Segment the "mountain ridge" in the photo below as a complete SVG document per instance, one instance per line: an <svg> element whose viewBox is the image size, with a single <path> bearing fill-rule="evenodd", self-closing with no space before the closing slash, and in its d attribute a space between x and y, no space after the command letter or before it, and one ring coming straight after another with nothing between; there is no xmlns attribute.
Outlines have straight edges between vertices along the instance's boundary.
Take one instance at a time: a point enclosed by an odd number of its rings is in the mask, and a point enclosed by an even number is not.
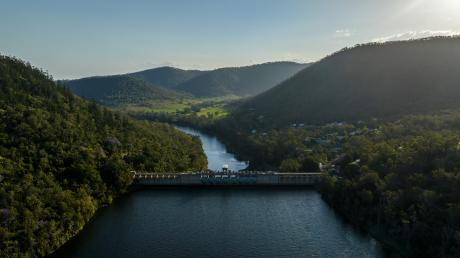
<svg viewBox="0 0 460 258"><path fill-rule="evenodd" d="M189 93L197 97L213 97L231 94L244 97L254 95L264 91L278 84L292 76L296 73L310 65L293 62L282 61L271 62L247 66L235 67L226 67L213 70L198 76L175 87L175 89Z"/></svg>
<svg viewBox="0 0 460 258"><path fill-rule="evenodd" d="M249 121L255 117L264 117L264 124L283 125L291 123L320 123L347 120L369 119L375 117L382 118L414 113L419 113L459 107L460 97L460 72L460 37L435 37L417 40L364 44L344 49L326 57L300 72L289 79L265 92L250 99L241 105L235 112L235 116L243 116L245 120Z"/></svg>
<svg viewBox="0 0 460 258"><path fill-rule="evenodd" d="M131 76L165 88L172 88L182 83L202 74L206 73L208 71L194 70L186 70L174 67L168 66L159 67L126 74L125 75Z"/></svg>
<svg viewBox="0 0 460 258"><path fill-rule="evenodd" d="M146 105L153 101L161 101L178 99L186 96L185 95L162 87L157 86L143 80L126 75L112 75L110 76L96 76L63 82L65 86L71 90L76 94L84 98L94 100L102 104L109 106L120 106L132 104L137 105Z"/></svg>
<svg viewBox="0 0 460 258"><path fill-rule="evenodd" d="M62 80L61 82L78 95L86 98L95 100L105 105L112 106L131 104L138 105L147 102L170 100L185 98L189 95L200 98L234 95L243 96L253 95L274 86L310 64L287 62L272 62L249 66L222 68L209 71L187 70L167 66L118 75L94 76L71 80Z"/></svg>

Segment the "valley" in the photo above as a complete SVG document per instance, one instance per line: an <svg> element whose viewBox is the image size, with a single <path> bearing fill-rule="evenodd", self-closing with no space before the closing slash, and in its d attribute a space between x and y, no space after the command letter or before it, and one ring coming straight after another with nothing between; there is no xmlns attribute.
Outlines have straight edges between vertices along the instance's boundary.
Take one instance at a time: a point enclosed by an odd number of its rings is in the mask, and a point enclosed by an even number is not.
<svg viewBox="0 0 460 258"><path fill-rule="evenodd" d="M140 251L132 257L158 254L150 250L159 250L162 256L196 255L202 257L245 255L256 257L284 255L288 257L337 256L345 252L350 257L457 257L460 249L460 92L459 87L460 37L453 36L381 43L361 44L341 50L313 63L275 62L210 70L187 70L171 67L162 67L124 74L55 81L42 71L19 59L0 56L0 237L1 257L68 257L89 256L101 242L89 241L90 235L106 237L116 219L129 221L137 233L124 235L129 226L115 227L114 234L121 236L108 240L110 244L124 243L111 251L100 249L98 257L123 257L131 247ZM232 170L253 170L284 173L321 172L321 181L315 188L244 190L177 189L137 191L132 172L177 173L195 171L218 170L228 164ZM222 247L241 238L247 244L237 250L230 246L221 253ZM175 224L183 215L190 219L190 224ZM191 240L191 232L200 232L200 241ZM263 255L258 254L269 241L274 241ZM230 225L218 223L219 218L229 222L236 231L230 230ZM321 239L334 239L331 244L325 246ZM214 216L204 219L206 208ZM275 234L274 225L282 231ZM142 219L132 221L134 215ZM253 218L256 223L245 223ZM144 224L150 231L143 231Z"/></svg>

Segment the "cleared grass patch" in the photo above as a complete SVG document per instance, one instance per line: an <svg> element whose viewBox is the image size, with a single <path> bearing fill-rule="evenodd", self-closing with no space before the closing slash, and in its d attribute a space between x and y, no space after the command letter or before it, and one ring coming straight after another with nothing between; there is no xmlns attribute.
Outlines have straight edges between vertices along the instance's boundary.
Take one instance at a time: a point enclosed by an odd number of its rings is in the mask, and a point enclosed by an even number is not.
<svg viewBox="0 0 460 258"><path fill-rule="evenodd" d="M219 106L215 106L211 107L201 108L200 111L196 112L197 115L201 117L218 118L222 118L229 114L228 113L223 107Z"/></svg>
<svg viewBox="0 0 460 258"><path fill-rule="evenodd" d="M188 114L195 114L200 117L219 118L225 117L228 113L225 108L225 105L230 102L239 99L240 97L229 95L231 96L226 96L210 98L196 98L185 99L174 101L166 101L158 103L153 103L141 106L126 106L120 109L130 112L137 113L162 113L173 114L177 113Z"/></svg>

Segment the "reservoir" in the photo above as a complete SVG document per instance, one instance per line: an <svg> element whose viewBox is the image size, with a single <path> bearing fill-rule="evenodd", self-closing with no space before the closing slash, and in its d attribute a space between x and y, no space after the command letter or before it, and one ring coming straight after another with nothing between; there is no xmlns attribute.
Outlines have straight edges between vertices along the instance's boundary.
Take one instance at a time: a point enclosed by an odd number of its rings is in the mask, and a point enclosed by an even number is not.
<svg viewBox="0 0 460 258"><path fill-rule="evenodd" d="M150 187L135 191L117 200L110 206L100 210L82 232L55 253L52 257L118 258L163 257L314 257L384 257L382 249L376 241L342 221L314 190L306 188L265 188L261 187L229 188L156 188ZM242 169L246 164L235 159L217 139L187 128L181 130L194 133L202 139L204 148L209 159L210 169L215 163L220 169L222 161L234 170Z"/></svg>

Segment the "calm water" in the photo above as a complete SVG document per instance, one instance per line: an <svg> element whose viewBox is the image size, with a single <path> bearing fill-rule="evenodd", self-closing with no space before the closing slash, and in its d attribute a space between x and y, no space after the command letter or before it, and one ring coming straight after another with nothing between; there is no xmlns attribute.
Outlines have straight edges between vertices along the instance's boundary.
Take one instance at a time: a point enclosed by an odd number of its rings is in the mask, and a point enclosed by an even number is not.
<svg viewBox="0 0 460 258"><path fill-rule="evenodd" d="M319 194L309 189L277 188L239 188L235 189L197 188L147 188L130 194L114 202L112 206L102 209L80 234L57 252L53 257L98 258L177 257L299 257L383 257L383 253L379 245L372 238L361 234L341 220L322 200ZM201 134L205 149L210 159L210 164L218 164L232 156L223 149L219 151L215 146L223 146L214 139ZM211 150L205 148L213 146Z"/></svg>

